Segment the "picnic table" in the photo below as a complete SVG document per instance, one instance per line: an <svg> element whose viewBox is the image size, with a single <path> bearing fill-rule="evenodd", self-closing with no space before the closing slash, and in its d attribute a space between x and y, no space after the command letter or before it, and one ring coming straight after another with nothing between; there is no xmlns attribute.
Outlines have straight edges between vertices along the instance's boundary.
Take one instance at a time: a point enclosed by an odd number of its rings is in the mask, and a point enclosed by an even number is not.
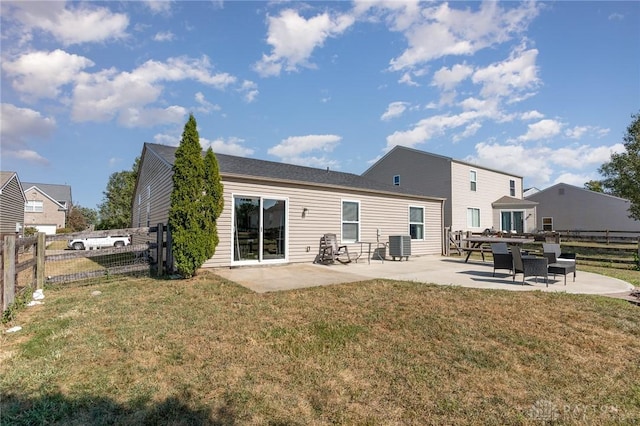
<svg viewBox="0 0 640 426"><path fill-rule="evenodd" d="M480 252L482 256L482 260L484 261L484 252L491 252L491 248L484 248L482 244L493 243L498 243L502 242L511 245L516 245L520 246L524 244L533 243L535 239L531 238L503 237L480 236L476 237L469 237L461 239L470 243L470 247L461 247L461 250L468 252L464 262L467 263L472 252Z"/></svg>

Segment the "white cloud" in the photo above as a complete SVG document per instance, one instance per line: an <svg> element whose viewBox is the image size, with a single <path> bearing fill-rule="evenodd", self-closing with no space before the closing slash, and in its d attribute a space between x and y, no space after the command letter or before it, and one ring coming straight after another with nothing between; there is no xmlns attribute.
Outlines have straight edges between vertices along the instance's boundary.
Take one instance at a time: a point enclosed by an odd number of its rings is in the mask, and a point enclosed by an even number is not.
<svg viewBox="0 0 640 426"><path fill-rule="evenodd" d="M488 118L498 119L502 115L495 110L496 102L480 101L473 105L473 107L456 115L437 115L429 117L419 121L412 129L404 131L397 131L387 137L387 145L385 149L387 151L397 145L413 147L429 140L434 137L444 135L446 131L473 124L471 127L467 127L463 133L458 136L458 140L466 134L471 135L473 131L478 129L481 121Z"/></svg>
<svg viewBox="0 0 640 426"><path fill-rule="evenodd" d="M398 81L398 83L405 84L409 86L420 86L419 83L415 82L412 78L412 73L410 72L405 72Z"/></svg>
<svg viewBox="0 0 640 426"><path fill-rule="evenodd" d="M154 41L161 42L171 41L174 40L175 36L171 31L167 31L163 32L160 32L156 33L153 39Z"/></svg>
<svg viewBox="0 0 640 426"><path fill-rule="evenodd" d="M555 177L552 184L563 183L576 186L582 188L586 182L593 180L598 180L599 178L594 176L590 174L580 174L570 173L566 172L568 173L563 173Z"/></svg>
<svg viewBox="0 0 640 426"><path fill-rule="evenodd" d="M125 127L151 127L157 125L171 124L184 122L188 112L184 107L174 105L166 108L138 108L132 107L120 110L118 117L118 123Z"/></svg>
<svg viewBox="0 0 640 426"><path fill-rule="evenodd" d="M165 62L149 60L131 72L119 72L114 69L103 70L95 74L82 73L78 78L73 94L72 118L76 121L107 121L122 113L121 123L129 125L136 123L152 123L152 119L143 109L148 105L157 101L164 90L160 83L188 80L193 80L219 89L223 89L236 82L236 78L226 73L211 73L209 61L205 56L199 59L181 57L170 58ZM183 112L175 106L164 110L154 109L150 110L173 122Z"/></svg>
<svg viewBox="0 0 640 426"><path fill-rule="evenodd" d="M470 76L473 72L473 67L463 64L457 64L450 68L444 67L434 73L433 79L431 85L436 86L443 90L452 90L461 82Z"/></svg>
<svg viewBox="0 0 640 426"><path fill-rule="evenodd" d="M624 19L624 15L619 13L613 13L609 15L608 19L611 20L620 21Z"/></svg>
<svg viewBox="0 0 640 426"><path fill-rule="evenodd" d="M413 12L411 18L397 13L398 5L394 5L390 2L384 2L375 5L379 9L387 9L391 17L390 29L403 32L408 42L408 47L402 54L390 61L390 69L396 71L403 70L448 55L470 55L484 48L508 41L514 36L523 32L538 13L538 7L534 2L518 3L517 7L509 9L501 8L498 2L486 1L481 3L477 11L467 9L451 9L448 3L433 5L429 4L417 13Z"/></svg>
<svg viewBox="0 0 640 426"><path fill-rule="evenodd" d="M239 90L240 92L244 94L244 98L246 102L250 103L254 101L257 97L259 93L258 89L258 85L254 82L249 80L244 80Z"/></svg>
<svg viewBox="0 0 640 426"><path fill-rule="evenodd" d="M5 149L12 150L20 150L26 146L28 140L34 138L46 138L50 137L56 127L55 119L50 117L43 117L40 112L27 108L21 108L11 104L3 103L1 105L0 124L1 122L0 130L3 152Z"/></svg>
<svg viewBox="0 0 640 426"><path fill-rule="evenodd" d="M283 69L288 72L297 71L299 67L313 68L315 66L309 60L314 50L323 45L327 38L336 36L342 33L354 23L354 17L346 15L331 16L326 12L307 19L299 15L297 11L290 9L285 9L277 16L268 18L268 28L267 43L273 48L269 55L263 54L262 58L254 65L254 69L263 77L279 75Z"/></svg>
<svg viewBox="0 0 640 426"><path fill-rule="evenodd" d="M212 141L201 137L200 142L204 151L210 147L211 147L214 153L218 153L246 157L253 154L255 150L243 146L244 140L240 138L233 137L226 140L218 139Z"/></svg>
<svg viewBox="0 0 640 426"><path fill-rule="evenodd" d="M296 157L302 154L318 150L326 152L331 152L340 141L342 138L337 135L325 134L327 135L317 135L295 136L287 138L281 141L281 143L269 149L268 152L271 155L277 156L281 158L289 158Z"/></svg>
<svg viewBox="0 0 640 426"><path fill-rule="evenodd" d="M565 134L568 138L575 139L581 139L584 135L591 134L597 137L601 137L607 135L610 129L605 129L595 126L576 126L572 128L565 130Z"/></svg>
<svg viewBox="0 0 640 426"><path fill-rule="evenodd" d="M533 111L528 111L521 114L520 118L523 120L529 120L540 119L544 117L544 114L541 113L536 110L531 110Z"/></svg>
<svg viewBox="0 0 640 426"><path fill-rule="evenodd" d="M50 161L44 157L43 157L35 151L31 150L19 150L17 151L8 151L5 155L32 163L44 165L49 165Z"/></svg>
<svg viewBox="0 0 640 426"><path fill-rule="evenodd" d="M406 102L396 101L398 102L393 102L389 104L386 110L381 117L381 120L386 121L390 120L397 117L401 116L410 104Z"/></svg>
<svg viewBox="0 0 640 426"><path fill-rule="evenodd" d="M480 94L485 97L509 97L511 101L521 100L531 95L526 92L535 90L540 83L538 78L536 62L538 51L535 49L524 50L520 47L511 53L509 58L506 60L475 71L472 78L473 83L482 85Z"/></svg>
<svg viewBox="0 0 640 426"><path fill-rule="evenodd" d="M2 67L8 76L13 77L12 88L30 98L56 98L60 93L61 87L75 81L79 72L95 64L87 58L57 49L51 52L39 51L24 54L12 61L8 60L3 61Z"/></svg>
<svg viewBox="0 0 640 426"><path fill-rule="evenodd" d="M558 121L550 119L544 119L529 125L526 133L518 137L517 140L522 141L531 141L545 139L549 139L554 137L561 133L563 124Z"/></svg>
<svg viewBox="0 0 640 426"><path fill-rule="evenodd" d="M91 42L102 42L112 40L121 39L127 36L126 29L130 23L127 14L115 13L104 7L96 7L90 3L83 3L76 6L69 6L70 3L53 1L35 2L25 2L16 2L11 4L10 15L20 23L26 38L30 38L33 32L39 30L44 31L50 34L65 46Z"/></svg>
<svg viewBox="0 0 640 426"><path fill-rule="evenodd" d="M206 100L204 94L200 92L197 92L194 97L196 101L199 105L196 109L196 111L204 113L208 113L212 111L221 111L221 106L213 104Z"/></svg>
<svg viewBox="0 0 640 426"><path fill-rule="evenodd" d="M477 122L473 122L465 127L464 131L460 134L454 135L452 139L454 143L472 136L476 134L478 130L482 127L482 126L483 125Z"/></svg>
<svg viewBox="0 0 640 426"><path fill-rule="evenodd" d="M153 14L168 14L171 10L172 4L172 0L144 0L144 3L149 9Z"/></svg>
<svg viewBox="0 0 640 426"><path fill-rule="evenodd" d="M581 186L587 181L595 178L580 171L603 164L610 159L611 153L624 151L624 145L620 144L595 147L585 145L554 148L547 146L527 146L520 144L479 143L475 146L476 154L465 160L488 167L506 171L524 177L528 185L542 187L552 183L563 182Z"/></svg>

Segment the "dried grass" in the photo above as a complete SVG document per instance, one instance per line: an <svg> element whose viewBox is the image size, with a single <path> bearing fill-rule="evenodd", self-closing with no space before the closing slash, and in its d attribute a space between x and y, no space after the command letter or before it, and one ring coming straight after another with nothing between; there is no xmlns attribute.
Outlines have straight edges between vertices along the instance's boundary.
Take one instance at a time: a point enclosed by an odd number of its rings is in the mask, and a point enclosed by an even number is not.
<svg viewBox="0 0 640 426"><path fill-rule="evenodd" d="M1 412L14 423L107 424L117 423L228 424L538 424L549 419L565 424L631 423L640 417L640 337L639 308L623 301L593 296L477 290L381 280L258 295L208 273L183 281L156 281L149 279L130 279L85 287L46 290L46 304L20 313L17 319L24 328L20 335L2 335L0 372ZM101 296L90 296L93 290L101 290Z"/></svg>

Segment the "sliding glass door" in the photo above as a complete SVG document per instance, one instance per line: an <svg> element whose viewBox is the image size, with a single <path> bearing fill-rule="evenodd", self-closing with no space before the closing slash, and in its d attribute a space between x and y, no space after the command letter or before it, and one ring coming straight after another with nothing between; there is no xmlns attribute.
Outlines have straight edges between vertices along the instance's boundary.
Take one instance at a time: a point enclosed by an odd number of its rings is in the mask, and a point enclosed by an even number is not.
<svg viewBox="0 0 640 426"><path fill-rule="evenodd" d="M245 262L249 263L271 261L281 261L286 259L287 240L286 235L287 211L285 199L279 199L255 197L234 196L234 227L233 238L234 262Z"/></svg>

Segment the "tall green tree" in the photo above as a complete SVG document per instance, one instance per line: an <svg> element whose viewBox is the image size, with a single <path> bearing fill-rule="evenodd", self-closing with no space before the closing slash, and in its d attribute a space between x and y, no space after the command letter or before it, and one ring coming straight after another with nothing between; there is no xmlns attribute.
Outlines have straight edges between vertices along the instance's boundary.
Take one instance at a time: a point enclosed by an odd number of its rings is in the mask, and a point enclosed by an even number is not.
<svg viewBox="0 0 640 426"><path fill-rule="evenodd" d="M72 205L70 211L69 215L67 217L67 222L66 227L70 229L74 232L84 231L91 226L95 226L97 224L97 220L98 214L96 210L88 208L78 205Z"/></svg>
<svg viewBox="0 0 640 426"><path fill-rule="evenodd" d="M209 246L207 233L210 229L205 222L203 211L203 201L205 189L205 169L196 121L191 113L185 126L180 144L176 151L173 169L173 185L169 215L169 224L173 239L173 247L174 265L178 273L185 277L192 277L208 257Z"/></svg>
<svg viewBox="0 0 640 426"><path fill-rule="evenodd" d="M206 252L207 258L212 257L215 253L216 248L219 242L217 231L217 219L222 212L224 206L223 191L223 186L220 175L218 160L210 147L205 154L204 163L204 191L202 211L203 215L203 226L206 230L207 236Z"/></svg>
<svg viewBox="0 0 640 426"><path fill-rule="evenodd" d="M612 154L610 161L602 165L599 170L605 178L602 182L604 188L614 195L630 200L629 217L640 221L640 112L632 115L632 121L627 128L624 139L625 152Z"/></svg>
<svg viewBox="0 0 640 426"><path fill-rule="evenodd" d="M132 204L140 159L139 157L135 159L132 170L126 171L122 171L111 174L106 189L103 193L103 202L98 205L98 209L100 221L96 228L99 229L118 229L131 227L132 219Z"/></svg>
<svg viewBox="0 0 640 426"><path fill-rule="evenodd" d="M594 180L590 180L584 184L584 189L591 190L591 191L603 193L604 191L601 181Z"/></svg>

